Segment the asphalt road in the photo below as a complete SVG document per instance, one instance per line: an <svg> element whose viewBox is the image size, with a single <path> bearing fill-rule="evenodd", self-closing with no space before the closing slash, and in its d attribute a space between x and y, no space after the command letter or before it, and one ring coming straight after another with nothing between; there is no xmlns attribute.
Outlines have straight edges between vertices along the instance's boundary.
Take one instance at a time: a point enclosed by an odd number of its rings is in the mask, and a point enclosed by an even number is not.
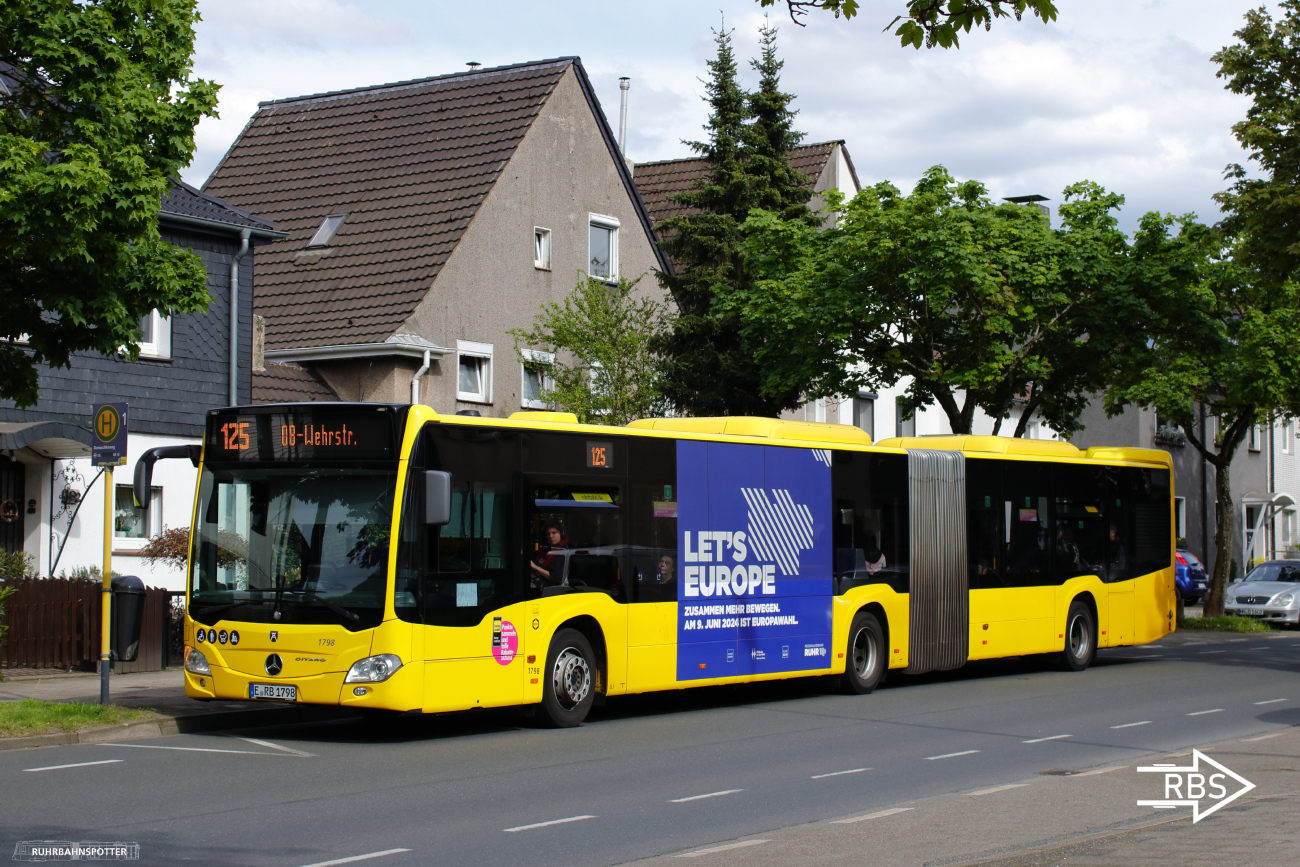
<svg viewBox="0 0 1300 867"><path fill-rule="evenodd" d="M1084 673L1053 672L1034 659L975 664L953 673L912 677L893 674L873 696L823 695L811 684L722 688L611 700L577 730L532 729L515 714L488 712L436 719L337 723L215 735L185 735L132 742L0 752L0 845L32 840L139 842L142 862L269 865L284 867L329 863L476 865L605 865L688 849L810 821L870 812L901 801L1006 782L1045 771L1080 768L1300 724L1300 631L1266 637L1178 635L1149 647L1102 651L1096 666Z"/></svg>

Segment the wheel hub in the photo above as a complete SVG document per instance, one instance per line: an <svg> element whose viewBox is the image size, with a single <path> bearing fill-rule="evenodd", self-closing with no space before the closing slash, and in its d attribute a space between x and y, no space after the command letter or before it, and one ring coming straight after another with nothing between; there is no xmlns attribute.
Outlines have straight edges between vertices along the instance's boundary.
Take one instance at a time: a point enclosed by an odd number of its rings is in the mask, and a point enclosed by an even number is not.
<svg viewBox="0 0 1300 867"><path fill-rule="evenodd" d="M567 710L571 710L582 702L590 692L592 679L590 668L585 658L573 648L567 648L557 656L553 672L553 683L557 700Z"/></svg>

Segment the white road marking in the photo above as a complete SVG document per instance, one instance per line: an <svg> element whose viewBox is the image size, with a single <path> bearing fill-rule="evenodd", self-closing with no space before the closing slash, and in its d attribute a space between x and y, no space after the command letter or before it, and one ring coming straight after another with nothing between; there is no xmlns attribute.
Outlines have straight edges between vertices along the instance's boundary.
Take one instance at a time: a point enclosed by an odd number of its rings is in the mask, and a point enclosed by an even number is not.
<svg viewBox="0 0 1300 867"><path fill-rule="evenodd" d="M669 800L670 803L681 803L716 797L723 796L744 791L743 789L727 790Z"/></svg>
<svg viewBox="0 0 1300 867"><path fill-rule="evenodd" d="M870 770L872 768L860 768L856 769L845 770L816 775L811 776L811 779L820 779L843 775L854 774Z"/></svg>
<svg viewBox="0 0 1300 867"><path fill-rule="evenodd" d="M925 760L929 761L974 754L980 752L979 750L968 750L929 757L925 757Z"/></svg>
<svg viewBox="0 0 1300 867"><path fill-rule="evenodd" d="M1218 712L1222 712L1224 709L1218 708L1220 709L1211 709L1195 712L1190 712L1185 715L1192 716L1196 716L1210 714Z"/></svg>
<svg viewBox="0 0 1300 867"><path fill-rule="evenodd" d="M699 857L699 856L753 846L769 842L769 840L763 839L757 839L715 846L679 854L673 857L686 858Z"/></svg>
<svg viewBox="0 0 1300 867"><path fill-rule="evenodd" d="M980 796L992 794L1026 786L1029 784L1007 784L987 789L966 793L968 797Z"/></svg>
<svg viewBox="0 0 1300 867"><path fill-rule="evenodd" d="M1120 725L1110 726L1111 729L1122 729L1130 727L1143 726L1141 725L1151 724L1151 721L1139 721Z"/></svg>
<svg viewBox="0 0 1300 867"><path fill-rule="evenodd" d="M1039 743L1043 742L1069 738L1073 736L1070 734L1063 734L1059 735L1026 740L1023 740L1022 743L1029 744Z"/></svg>
<svg viewBox="0 0 1300 867"><path fill-rule="evenodd" d="M1230 643L1238 643L1247 641L1250 639L1231 639L1227 642Z"/></svg>
<svg viewBox="0 0 1300 867"><path fill-rule="evenodd" d="M305 865L302 867L334 867L334 865L339 865L357 862L412 851L411 849L405 848L397 848L395 849L385 850L372 853Z"/></svg>
<svg viewBox="0 0 1300 867"><path fill-rule="evenodd" d="M1289 699L1283 698L1279 698L1277 699L1254 702L1255 705L1265 705L1287 701Z"/></svg>
<svg viewBox="0 0 1300 867"><path fill-rule="evenodd" d="M180 751L191 751L213 753L280 756L284 754L258 751L232 750L209 748L199 748L155 745L142 745L119 743L102 743L97 746L105 747L154 749Z"/></svg>
<svg viewBox="0 0 1300 867"><path fill-rule="evenodd" d="M1200 653L1201 655L1212 654L1227 653L1223 650L1212 650L1210 651L1201 651Z"/></svg>
<svg viewBox="0 0 1300 867"><path fill-rule="evenodd" d="M277 750L300 757L315 757L315 754L309 753L273 743L269 741L254 738L242 737L237 737L236 739Z"/></svg>
<svg viewBox="0 0 1300 867"><path fill-rule="evenodd" d="M915 808L891 808L884 810L850 818L830 821L831 824L848 824L895 815L904 812L911 810Z"/></svg>
<svg viewBox="0 0 1300 867"><path fill-rule="evenodd" d="M1251 742L1274 738L1289 733L1289 730L1285 730L1251 738L1242 739L1245 742Z"/></svg>
<svg viewBox="0 0 1300 867"><path fill-rule="evenodd" d="M1116 766L1114 767L1110 767L1097 769L1081 772L1071 776L1087 776L1098 775L1126 769L1128 766Z"/></svg>
<svg viewBox="0 0 1300 867"><path fill-rule="evenodd" d="M511 833L586 820L596 818L594 815L579 815L560 819L503 829L504 832Z"/></svg>
<svg viewBox="0 0 1300 867"><path fill-rule="evenodd" d="M116 759L114 760L105 760L43 767L24 769L24 772L37 772L71 768L83 767L95 765L101 765L113 763L119 763L125 760Z"/></svg>

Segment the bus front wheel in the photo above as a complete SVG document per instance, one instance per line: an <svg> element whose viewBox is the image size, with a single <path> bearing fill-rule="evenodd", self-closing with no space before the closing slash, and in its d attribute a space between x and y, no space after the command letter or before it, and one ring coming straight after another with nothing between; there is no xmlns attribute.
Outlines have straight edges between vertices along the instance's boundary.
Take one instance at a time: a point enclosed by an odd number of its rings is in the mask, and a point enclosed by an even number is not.
<svg viewBox="0 0 1300 867"><path fill-rule="evenodd" d="M842 679L843 691L849 694L865 695L871 693L881 681L885 667L885 646L883 630L877 618L871 612L861 611L854 617L849 632L846 653L846 669Z"/></svg>
<svg viewBox="0 0 1300 867"><path fill-rule="evenodd" d="M1097 647L1097 629L1091 610L1087 604L1077 599L1072 602L1067 615L1065 638L1065 645L1061 655L1061 661L1065 669L1071 671L1083 671L1094 661Z"/></svg>
<svg viewBox="0 0 1300 867"><path fill-rule="evenodd" d="M546 677L540 709L544 720L556 728L577 726L585 719L594 701L596 677L595 658L589 642L581 632L573 629L562 629L553 637L547 657Z"/></svg>

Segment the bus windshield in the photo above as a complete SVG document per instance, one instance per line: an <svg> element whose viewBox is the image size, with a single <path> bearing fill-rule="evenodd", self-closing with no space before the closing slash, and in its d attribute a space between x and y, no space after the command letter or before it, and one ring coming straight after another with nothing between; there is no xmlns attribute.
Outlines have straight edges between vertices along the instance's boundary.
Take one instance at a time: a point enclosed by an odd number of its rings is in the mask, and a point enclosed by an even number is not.
<svg viewBox="0 0 1300 867"><path fill-rule="evenodd" d="M205 467L200 484L197 531L193 540L190 613L195 621L211 624L220 619L272 623L339 624L351 630L371 628L381 622L384 605L395 471L362 469L310 469L303 467L248 468L237 466L213 470Z"/></svg>

